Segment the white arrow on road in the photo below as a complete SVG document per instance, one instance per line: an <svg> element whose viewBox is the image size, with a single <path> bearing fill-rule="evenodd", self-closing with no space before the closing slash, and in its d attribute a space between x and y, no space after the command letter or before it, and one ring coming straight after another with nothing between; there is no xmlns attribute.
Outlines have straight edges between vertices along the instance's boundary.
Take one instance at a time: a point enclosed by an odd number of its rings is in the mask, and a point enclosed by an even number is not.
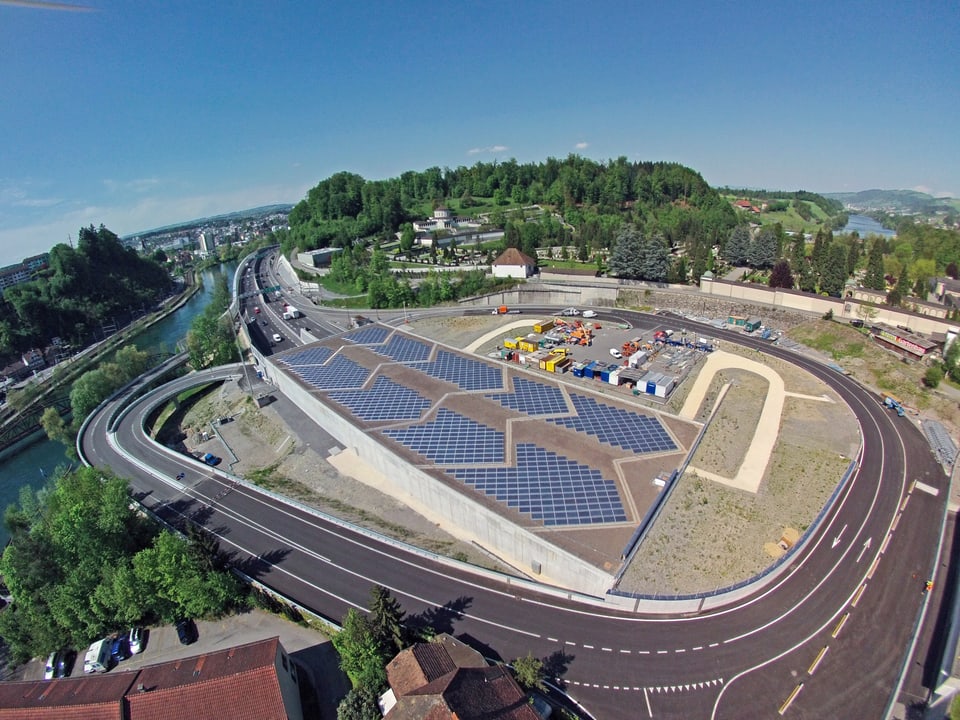
<svg viewBox="0 0 960 720"><path fill-rule="evenodd" d="M840 542L843 534L847 528L847 525L845 524L837 536L833 539L832 544L832 548L836 548L836 547Z"/></svg>
<svg viewBox="0 0 960 720"><path fill-rule="evenodd" d="M863 547L858 555L856 563L859 563L863 556L866 551L871 547L872 543L872 537L864 541Z"/></svg>

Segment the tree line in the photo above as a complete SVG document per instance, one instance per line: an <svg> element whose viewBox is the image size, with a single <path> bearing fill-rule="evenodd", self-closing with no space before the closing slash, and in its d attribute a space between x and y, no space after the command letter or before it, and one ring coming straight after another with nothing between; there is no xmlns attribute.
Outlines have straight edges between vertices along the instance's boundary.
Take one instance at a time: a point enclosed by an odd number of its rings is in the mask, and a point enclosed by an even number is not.
<svg viewBox="0 0 960 720"><path fill-rule="evenodd" d="M86 344L96 329L104 322L111 322L116 315L154 304L171 290L171 281L166 271L157 263L124 246L116 235L102 225L96 229L91 225L80 230L76 249L68 244L56 244L50 251L49 268L40 271L34 280L4 289L0 319L0 347L22 352L33 347L45 346L51 337L59 337L73 344Z"/></svg>
<svg viewBox="0 0 960 720"><path fill-rule="evenodd" d="M244 588L227 569L217 547L199 536L188 541L132 510L128 482L100 469L84 467L57 475L51 487L36 491L22 487L19 504L8 507L3 518L11 539L0 558L0 572L14 600L0 615L0 635L10 648L15 660L21 661L67 647L82 647L108 634L140 623L171 622L180 617L215 617L246 602Z"/></svg>

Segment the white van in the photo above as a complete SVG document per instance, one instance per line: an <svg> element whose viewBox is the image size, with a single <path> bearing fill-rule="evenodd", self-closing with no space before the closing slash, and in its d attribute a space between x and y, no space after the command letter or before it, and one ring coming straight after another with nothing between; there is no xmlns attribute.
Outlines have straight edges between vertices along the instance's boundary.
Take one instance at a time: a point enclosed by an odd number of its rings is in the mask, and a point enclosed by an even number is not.
<svg viewBox="0 0 960 720"><path fill-rule="evenodd" d="M110 639L106 638L93 643L86 652L83 669L84 673L106 672L109 668L110 654L111 648Z"/></svg>

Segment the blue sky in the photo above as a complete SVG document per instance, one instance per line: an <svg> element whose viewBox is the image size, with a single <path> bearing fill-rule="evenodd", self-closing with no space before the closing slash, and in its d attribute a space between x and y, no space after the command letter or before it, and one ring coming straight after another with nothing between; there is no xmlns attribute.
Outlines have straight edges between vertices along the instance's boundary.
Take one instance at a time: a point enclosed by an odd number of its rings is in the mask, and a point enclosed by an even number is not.
<svg viewBox="0 0 960 720"><path fill-rule="evenodd" d="M793 2L497 2L476 3L283 1L241 2L106 0L0 1L0 266L65 241L83 225L102 224L121 235L217 213L298 200L317 182L342 169L379 179L407 171L513 158L523 163L576 153L596 159L670 160L693 167L711 184L831 192L904 187L960 197L960 46L960 2L951 1Z"/></svg>

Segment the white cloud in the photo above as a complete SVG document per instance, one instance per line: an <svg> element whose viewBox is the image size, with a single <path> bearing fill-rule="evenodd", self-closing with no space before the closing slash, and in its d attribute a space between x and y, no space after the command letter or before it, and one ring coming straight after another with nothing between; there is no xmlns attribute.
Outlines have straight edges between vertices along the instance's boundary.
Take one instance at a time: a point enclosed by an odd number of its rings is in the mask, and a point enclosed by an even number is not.
<svg viewBox="0 0 960 720"><path fill-rule="evenodd" d="M576 143L574 147L578 150L583 150L589 147L589 143L581 141L581 142Z"/></svg>
<svg viewBox="0 0 960 720"><path fill-rule="evenodd" d="M503 145L495 145L493 146L473 148L467 151L468 155L484 154L491 153L502 153L508 151L510 147Z"/></svg>

